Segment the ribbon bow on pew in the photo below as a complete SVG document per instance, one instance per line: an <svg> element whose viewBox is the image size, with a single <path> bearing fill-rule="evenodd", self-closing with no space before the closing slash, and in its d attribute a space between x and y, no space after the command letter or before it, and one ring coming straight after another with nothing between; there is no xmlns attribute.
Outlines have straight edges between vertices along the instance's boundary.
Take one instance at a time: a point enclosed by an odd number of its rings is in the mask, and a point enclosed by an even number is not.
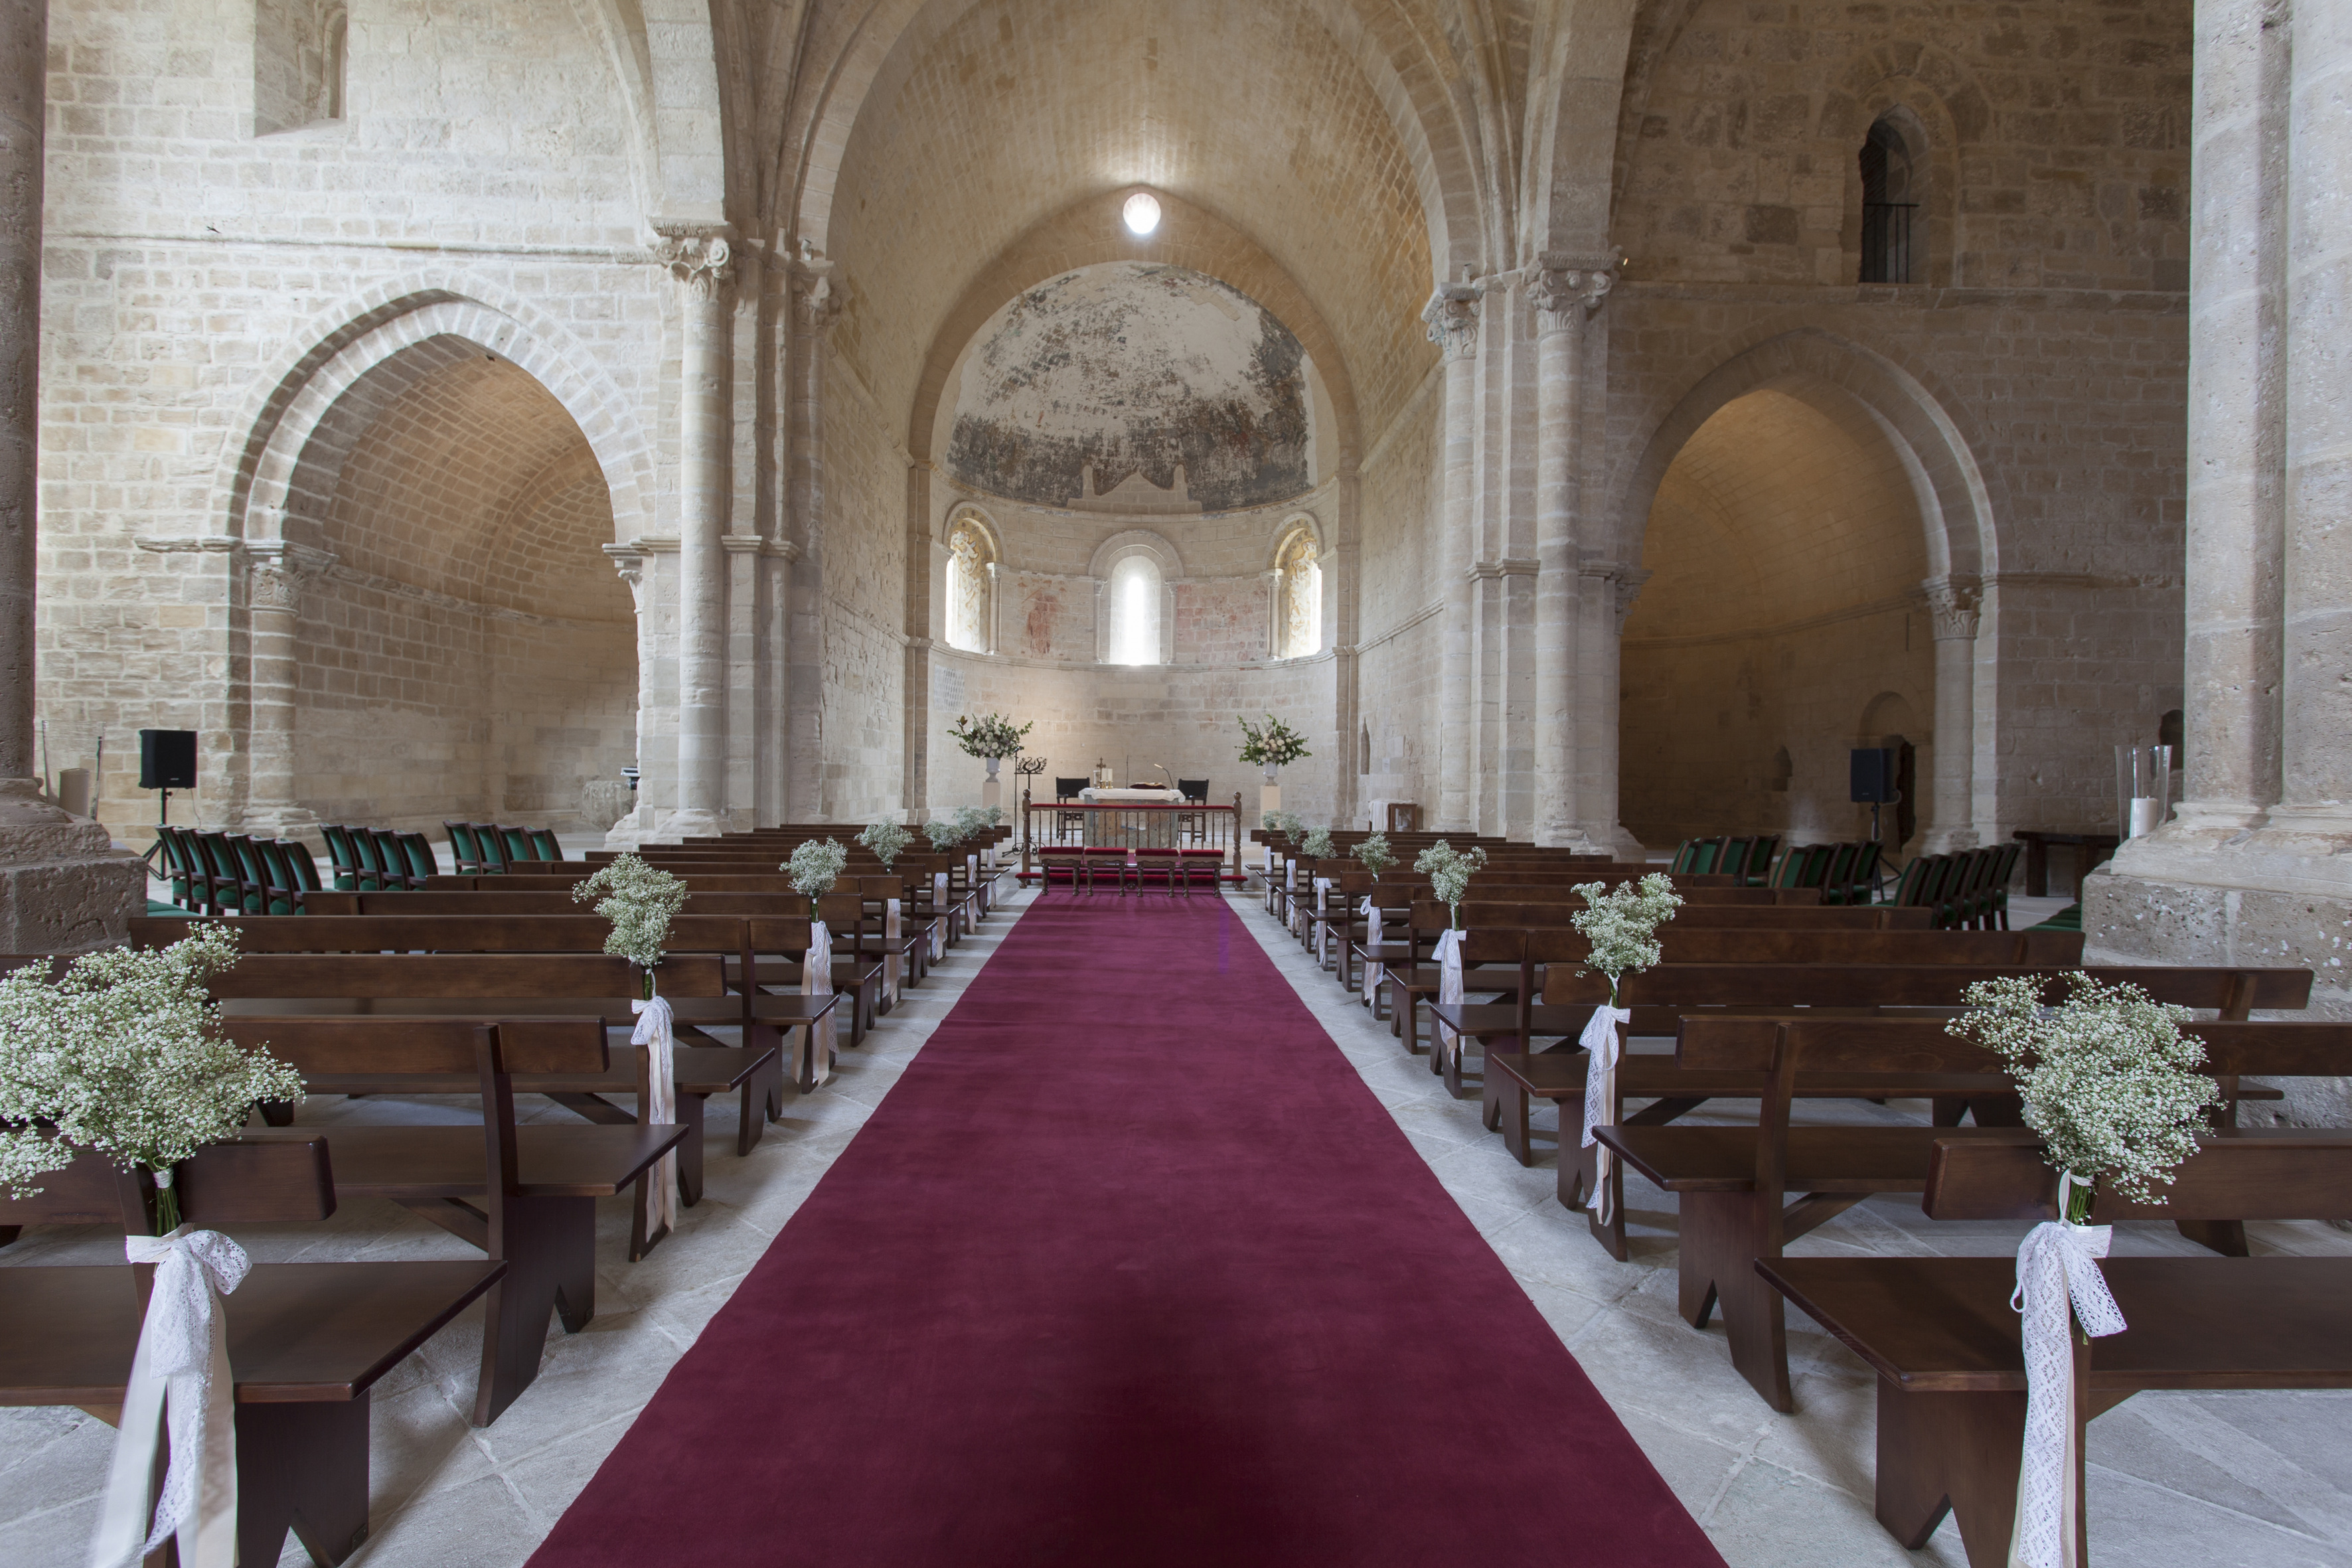
<svg viewBox="0 0 2352 1568"><path fill-rule="evenodd" d="M1459 1005L1463 1000L1465 988L1463 965L1460 950L1464 933L1459 929L1449 929L1442 934L1433 953L1439 970L1438 1003L1444 1005ZM1433 1018L1433 1052L1441 1067L1450 1066L1459 1047L1459 1037L1439 1018Z"/></svg>
<svg viewBox="0 0 2352 1568"><path fill-rule="evenodd" d="M132 1568L175 1535L182 1568L230 1568L235 1561L237 1499L233 1390L221 1297L235 1291L251 1267L245 1252L224 1234L183 1225L163 1237L125 1236L126 1260L157 1267L127 1385L105 1494L89 1558L90 1568ZM168 1412L169 1466L149 1524L149 1488Z"/></svg>
<svg viewBox="0 0 2352 1568"><path fill-rule="evenodd" d="M831 938L826 925L821 921L811 922L809 947L803 959L803 994L811 998L830 997L834 993L832 982L832 957ZM833 1015L829 1011L822 1021L806 1026L803 1031L809 1054L808 1070L802 1080L820 1084L828 1081L836 1052L836 1033Z"/></svg>
<svg viewBox="0 0 2352 1568"><path fill-rule="evenodd" d="M1595 1127L1613 1121L1616 1074L1622 1051L1616 1024L1632 1022L1632 1010L1605 1005L1597 1006L1580 1037L1580 1044L1589 1054L1581 1147L1596 1145ZM1603 1144L1596 1153L1593 1189L1587 1196L1586 1206L1595 1211L1602 1224L1610 1223L1615 1152Z"/></svg>
<svg viewBox="0 0 2352 1568"><path fill-rule="evenodd" d="M659 995L632 1004L638 1016L631 1043L647 1048L648 1123L671 1126L677 1120L675 1081L675 1013L667 998ZM647 1225L648 1235L656 1235L675 1226L677 1191L676 1151L663 1155L655 1168Z"/></svg>
<svg viewBox="0 0 2352 1568"><path fill-rule="evenodd" d="M2068 1306L2088 1337L2108 1337L2127 1328L2096 1260L2108 1253L2113 1228L2046 1221L2031 1230L2019 1248L2011 1308L2021 1314L2023 1360L2028 1379L2028 1403L2015 1518L2008 1562L2016 1568L2075 1568L2079 1517L2075 1477L2079 1472L2076 1369ZM2060 1212L2065 1212L2071 1173L2061 1180Z"/></svg>

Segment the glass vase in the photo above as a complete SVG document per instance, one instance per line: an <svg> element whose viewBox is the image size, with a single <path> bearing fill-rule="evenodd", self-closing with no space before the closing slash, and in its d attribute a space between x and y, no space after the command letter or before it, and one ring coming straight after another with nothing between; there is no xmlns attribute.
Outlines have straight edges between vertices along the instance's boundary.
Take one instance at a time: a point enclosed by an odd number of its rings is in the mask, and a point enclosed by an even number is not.
<svg viewBox="0 0 2352 1568"><path fill-rule="evenodd" d="M2170 776L2174 749L2166 745L2127 745L2116 746L2116 763L2118 838L2123 841L2153 832L2166 822L2170 811Z"/></svg>

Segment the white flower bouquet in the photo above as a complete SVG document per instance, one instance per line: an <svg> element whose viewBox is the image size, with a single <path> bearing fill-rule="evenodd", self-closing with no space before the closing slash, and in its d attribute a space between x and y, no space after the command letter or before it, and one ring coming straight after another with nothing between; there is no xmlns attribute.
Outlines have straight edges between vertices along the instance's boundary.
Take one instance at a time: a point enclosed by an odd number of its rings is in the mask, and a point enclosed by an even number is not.
<svg viewBox="0 0 2352 1568"><path fill-rule="evenodd" d="M1305 823L1297 815L1285 810L1278 809L1263 814L1262 826L1265 831L1280 834L1286 843L1296 846L1305 829Z"/></svg>
<svg viewBox="0 0 2352 1568"><path fill-rule="evenodd" d="M820 840L803 840L779 868L788 873L795 889L813 901L832 890L846 863L846 849L830 837Z"/></svg>
<svg viewBox="0 0 2352 1568"><path fill-rule="evenodd" d="M301 1077L262 1047L244 1047L226 1038L205 982L236 963L237 942L234 929L206 923L185 939L160 950L123 948L81 956L54 983L37 963L0 978L0 1189L19 1197L39 1191L31 1179L66 1166L79 1149L98 1152L120 1167L152 1172L158 1190L157 1235L166 1235L180 1225L173 1168L202 1148L235 1136L258 1101L298 1102L305 1097Z"/></svg>
<svg viewBox="0 0 2352 1568"><path fill-rule="evenodd" d="M2079 972L2066 973L2067 994L2055 1006L2043 1006L2039 978L2013 976L1972 984L1964 994L1969 1011L1950 1022L1947 1030L1994 1051L2019 1085L2026 1124L2043 1138L2048 1163L2068 1176L2069 1221L2087 1220L2095 1183L2137 1204L2158 1202L2175 1167L2196 1152L2196 1134L2221 1097L2213 1079L2194 1070L2205 1059L2201 1044L2179 1031L2190 1016L2186 1008L2157 1003L2127 982L2105 985Z"/></svg>
<svg viewBox="0 0 2352 1568"><path fill-rule="evenodd" d="M1000 759L1015 754L1021 748L1024 737L1034 726L1034 721L1015 727L1005 715L990 714L978 718L968 715L960 716L950 727L950 733L967 755L983 759Z"/></svg>
<svg viewBox="0 0 2352 1568"><path fill-rule="evenodd" d="M1263 727L1253 726L1244 717L1237 719L1244 735L1244 743L1239 753L1239 760L1246 764L1280 766L1310 754L1301 735L1269 712Z"/></svg>
<svg viewBox="0 0 2352 1568"><path fill-rule="evenodd" d="M868 825L858 834L856 841L873 851L887 870L893 868L895 860L914 839L915 835L901 824L887 819Z"/></svg>
<svg viewBox="0 0 2352 1568"><path fill-rule="evenodd" d="M1352 854L1370 873L1376 882L1382 873L1395 863L1395 857L1384 833L1375 832L1359 843Z"/></svg>
<svg viewBox="0 0 2352 1568"><path fill-rule="evenodd" d="M1307 834L1300 847L1302 854L1318 860L1337 857L1337 852L1328 828L1318 827Z"/></svg>
<svg viewBox="0 0 2352 1568"><path fill-rule="evenodd" d="M1459 906L1465 896L1471 878L1486 865L1487 857L1483 847L1475 847L1466 853L1454 850L1446 840L1438 840L1420 854L1413 864L1415 871L1429 876L1433 896L1448 905L1454 928L1459 929Z"/></svg>
<svg viewBox="0 0 2352 1568"><path fill-rule="evenodd" d="M959 806L952 820L959 832L958 844L984 835L996 826L1003 815L1002 807Z"/></svg>
<svg viewBox="0 0 2352 1568"><path fill-rule="evenodd" d="M652 971L661 963L671 922L687 900L688 890L684 879L651 867L635 853L625 853L574 887L572 896L575 903L595 899L594 912L613 923L603 951L628 959L644 972L645 995L653 995Z"/></svg>
<svg viewBox="0 0 2352 1568"><path fill-rule="evenodd" d="M1599 881L1574 889L1589 907L1573 914L1571 924L1588 939L1591 948L1590 969L1606 975L1611 984L1611 1006L1616 1005L1620 982L1624 973L1643 972L1661 962L1662 951L1656 933L1658 925L1671 919L1683 903L1668 875L1653 872L1635 882L1620 883L1613 890Z"/></svg>
<svg viewBox="0 0 2352 1568"><path fill-rule="evenodd" d="M961 843L970 832L970 826L952 817L936 817L923 825L922 831L936 850L943 852Z"/></svg>

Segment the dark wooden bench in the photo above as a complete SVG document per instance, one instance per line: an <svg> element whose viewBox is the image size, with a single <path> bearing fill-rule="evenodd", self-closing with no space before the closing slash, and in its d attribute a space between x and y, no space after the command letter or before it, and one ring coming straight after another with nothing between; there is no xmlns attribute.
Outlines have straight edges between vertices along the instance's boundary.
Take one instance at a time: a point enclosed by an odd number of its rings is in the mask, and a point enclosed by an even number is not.
<svg viewBox="0 0 2352 1568"><path fill-rule="evenodd" d="M1986 1258L1788 1258L1759 1261L1759 1278L1852 1349L1878 1373L1875 1503L1877 1520L1906 1549L1923 1548L1948 1511L1956 1516L1970 1568L2002 1568L2012 1531L2027 1395L2018 1316L2008 1305L2016 1280L2013 1257ZM2077 1344L2078 1384L2086 1394L2075 1415L2076 1498L2082 1500L2083 1426L2141 1390L2352 1388L2352 1342L2345 1335L2346 1302L2352 1300L2352 1258L2267 1256L2256 1258L2109 1258L2099 1265L2128 1327L2121 1333ZM2098 1223L2145 1218L2238 1223L2252 1219L2352 1219L2352 1133L2283 1131L2212 1136L2179 1169L2160 1207L2124 1205L2103 1194L2094 1216ZM1937 1220L2053 1219L2056 1181L2030 1132L1938 1143L1931 1160L1922 1206ZM2240 1542L2181 1543L2182 1560L2223 1561ZM2075 1545L2077 1561L2087 1561L2087 1520Z"/></svg>
<svg viewBox="0 0 2352 1568"><path fill-rule="evenodd" d="M1864 1090L1864 1098L1926 1098L1935 1092L1969 1092L1967 1079L1999 1086L2003 1075L1997 1057L1948 1032L1939 1019L1713 1019L1685 1016L1676 1056L1684 1071L1741 1076L1760 1090L1755 1126L1604 1125L1596 1136L1645 1178L1679 1197L1679 1308L1687 1321L1702 1329L1719 1304L1735 1365L1775 1410L1791 1409L1781 1302L1755 1277L1755 1259L1780 1257L1783 1246L1873 1194L1923 1191L1938 1139L2007 1134L2011 1128L1951 1129L1934 1126L1790 1126L1790 1105L1798 1086L1822 1073L1834 1079L1811 1087ZM2336 1076L2352 1072L2352 1026L2316 1025L2326 1044L2306 1039L2281 1054L2282 1064L2325 1055ZM2242 1229L2182 1222L2189 1238L2240 1257L2247 1251ZM2239 1061L2261 1061L2259 1036L2238 1047Z"/></svg>
<svg viewBox="0 0 2352 1568"><path fill-rule="evenodd" d="M247 1563L276 1563L290 1528L317 1563L341 1564L368 1536L370 1388L484 1293L499 1289L508 1266L491 1259L454 1261L257 1263L225 1304L227 1351L234 1382L238 1559ZM118 1422L154 1268L119 1263L111 1266L24 1266L0 1270L0 1405L78 1405L111 1424ZM182 1217L203 1228L321 1220L335 1212L335 1189L329 1140L317 1133L274 1145L232 1144L204 1150L178 1168ZM100 1225L151 1234L152 1189L144 1176L118 1172L101 1158L85 1153L67 1170L41 1177L42 1194L0 1206L0 1223Z"/></svg>

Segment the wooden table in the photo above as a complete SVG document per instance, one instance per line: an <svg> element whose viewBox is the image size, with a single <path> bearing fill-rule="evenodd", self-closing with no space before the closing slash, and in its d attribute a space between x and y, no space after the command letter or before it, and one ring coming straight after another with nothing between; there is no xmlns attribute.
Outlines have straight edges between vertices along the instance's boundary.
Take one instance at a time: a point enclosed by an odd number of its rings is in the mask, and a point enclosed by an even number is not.
<svg viewBox="0 0 2352 1568"><path fill-rule="evenodd" d="M2020 829L2012 833L2013 839L2026 844L2026 897L2048 897L2048 847L2053 845L2074 847L2074 901L2081 902L2084 881L2090 870L2113 856L2120 841L2118 835Z"/></svg>

